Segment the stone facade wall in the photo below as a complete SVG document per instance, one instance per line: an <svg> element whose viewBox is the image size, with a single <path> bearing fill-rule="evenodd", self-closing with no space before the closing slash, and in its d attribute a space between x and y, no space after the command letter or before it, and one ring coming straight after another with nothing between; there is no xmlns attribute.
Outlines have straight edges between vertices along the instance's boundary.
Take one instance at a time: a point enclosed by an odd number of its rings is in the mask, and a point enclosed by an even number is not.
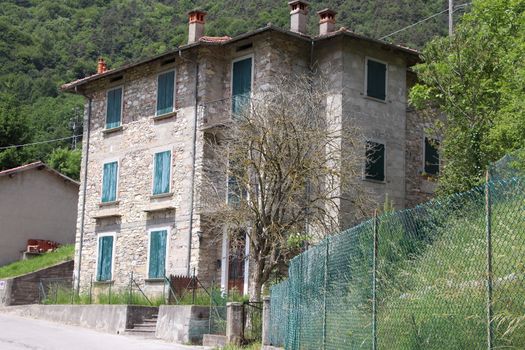
<svg viewBox="0 0 525 350"><path fill-rule="evenodd" d="M138 67L125 73L122 80L112 83L106 79L96 83L87 92L92 98L91 132L89 150L85 219L80 280L84 290L96 273L97 245L97 235L115 233L113 275L115 287L125 287L129 282L129 276L132 271L134 278L143 285L147 277L147 265L149 230L160 227L169 229L168 244L167 274L186 274L187 270L190 208L191 196L191 180L195 107L194 91L195 81L195 58L191 52L177 58L174 64L163 66L159 63ZM176 103L177 113L171 117L159 120L155 119L157 85L157 73L176 68ZM153 159L155 151L172 150L172 174L170 195L152 197ZM122 130L105 134L106 90L114 86L123 86ZM103 163L114 160L119 162L117 202L111 205L101 205ZM81 185L77 239L77 249L80 241L80 222L83 190ZM198 258L198 241L192 240L193 247L192 256L194 263ZM162 284L152 282L145 285L146 290L158 291ZM193 233L200 231L199 216L193 215ZM153 212L147 211L160 206L167 209ZM87 145L84 141L83 172ZM95 218L105 215L116 215L111 217ZM198 138L196 145L203 144ZM199 156L195 163L199 166ZM79 261L76 255L77 267Z"/></svg>
<svg viewBox="0 0 525 350"><path fill-rule="evenodd" d="M427 120L413 109L409 108L407 111L406 146L406 202L406 208L410 208L427 201L432 198L436 188L437 178L424 174L424 139L426 134L426 130L432 126Z"/></svg>
<svg viewBox="0 0 525 350"><path fill-rule="evenodd" d="M424 174L424 139L430 131L433 124L430 116L423 113L419 113L413 108L408 106L406 116L406 151L405 155L406 169L405 177L406 189L406 199L405 208L411 208L432 198L436 188L437 178ZM407 72L406 78L408 89L416 83L417 78L414 72Z"/></svg>
<svg viewBox="0 0 525 350"><path fill-rule="evenodd" d="M169 231L167 274L185 275L188 270L188 246L191 241L190 266L205 284L221 279L221 268L222 232L210 228L205 222L204 202L209 199L209 194L199 191L204 177L217 177L217 183L226 185L226 176L206 172L205 161L211 152L204 140L212 131L209 121L229 117L232 60L251 55L254 63L253 92L262 91L270 85L276 74L308 72L311 64L319 68L318 72L329 77L331 89L328 98L339 102L339 108L332 112L338 115L348 114L355 118L366 137L386 143L386 179L385 183L362 182L381 205L387 193L397 208L404 208L406 199L405 178L407 155L405 137L417 138L418 130L406 135L406 61L403 56L382 50L375 46L343 38L337 38L317 45L312 52L311 43L273 32L245 39L228 46L206 46L183 51L179 54L173 54L174 62L162 66L162 59L132 68L124 72L120 80L111 82L108 77L89 84L84 94L92 97L86 204L80 282L84 290L96 273L97 247L98 234L115 234L113 276L115 288L126 287L131 273L147 292L158 293L162 288L162 283L147 280L148 230L165 226ZM388 90L386 103L364 97L364 77L366 56L388 62ZM160 120L155 118L157 83L157 74L169 69L176 69L176 115ZM160 197L152 197L153 153L168 149L173 153L171 194ZM124 97L121 130L105 133L106 89L123 85ZM119 177L117 202L110 205L101 205L102 170L105 161L119 161ZM80 187L75 264L79 267L80 226L83 198L83 186ZM190 235L191 194L193 164L195 164L195 184L193 222ZM341 222L344 228L352 221L348 219L354 207L342 205ZM85 168L87 146L85 133L82 172ZM151 212L153 207L166 209ZM194 95L197 88L197 100Z"/></svg>

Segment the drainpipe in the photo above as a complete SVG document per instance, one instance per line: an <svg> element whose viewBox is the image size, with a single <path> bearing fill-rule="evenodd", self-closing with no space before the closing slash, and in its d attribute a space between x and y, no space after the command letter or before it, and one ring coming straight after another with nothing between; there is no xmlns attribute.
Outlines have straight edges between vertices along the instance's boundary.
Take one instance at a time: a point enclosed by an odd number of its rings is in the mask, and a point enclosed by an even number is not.
<svg viewBox="0 0 525 350"><path fill-rule="evenodd" d="M82 182L83 182L82 197L81 221L80 224L80 232L78 256L78 263L77 267L76 274L75 288L77 296L79 295L80 285L80 276L82 257L83 241L85 221L86 194L87 190L88 161L89 154L90 136L90 125L92 110L92 98L83 94L84 97L88 98L88 114L87 119L86 146L83 177Z"/></svg>
<svg viewBox="0 0 525 350"><path fill-rule="evenodd" d="M197 129L198 107L198 99L199 77L199 67L198 58L196 58L195 63L195 88L194 95L195 105L193 125L192 146L192 163L191 180L190 215L189 222L188 245L187 268L187 276L190 276L191 268L191 260L192 238L193 227L194 205L194 188L195 178L196 156L196 139Z"/></svg>

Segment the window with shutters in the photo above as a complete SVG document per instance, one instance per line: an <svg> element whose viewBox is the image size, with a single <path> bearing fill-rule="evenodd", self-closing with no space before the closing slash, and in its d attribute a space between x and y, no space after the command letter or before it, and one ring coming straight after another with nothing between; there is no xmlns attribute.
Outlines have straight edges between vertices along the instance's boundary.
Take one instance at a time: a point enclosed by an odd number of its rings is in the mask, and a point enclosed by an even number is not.
<svg viewBox="0 0 525 350"><path fill-rule="evenodd" d="M96 281L112 281L112 273L114 242L114 234L106 234L98 236L98 247L97 268Z"/></svg>
<svg viewBox="0 0 525 350"><path fill-rule="evenodd" d="M117 196L118 178L118 164L117 160L112 162L106 163L103 166L102 194L101 202L105 203L112 202L116 201Z"/></svg>
<svg viewBox="0 0 525 350"><path fill-rule="evenodd" d="M122 106L123 102L122 100L123 88L119 87L108 91L107 94L107 102L106 125L106 129L118 128L121 124Z"/></svg>
<svg viewBox="0 0 525 350"><path fill-rule="evenodd" d="M425 137L424 143L424 173L432 175L439 175L439 155L438 151L439 145L439 140L432 139Z"/></svg>
<svg viewBox="0 0 525 350"><path fill-rule="evenodd" d="M150 231L149 236L149 245L148 268L148 278L153 279L164 278L166 271L167 241L168 233L168 229L156 229Z"/></svg>
<svg viewBox="0 0 525 350"><path fill-rule="evenodd" d="M174 111L175 77L175 71L170 71L158 75L157 98L157 104L156 115L159 116L165 114L170 113Z"/></svg>
<svg viewBox="0 0 525 350"><path fill-rule="evenodd" d="M381 100L386 100L387 74L387 64L377 61L370 59L366 59L366 75L365 84L366 96L374 98Z"/></svg>
<svg viewBox="0 0 525 350"><path fill-rule="evenodd" d="M153 195L165 194L170 192L171 174L171 151L166 151L155 153L154 158L153 190Z"/></svg>
<svg viewBox="0 0 525 350"><path fill-rule="evenodd" d="M252 85L252 57L246 58L234 61L232 67L232 113L234 116L242 113L249 103Z"/></svg>
<svg viewBox="0 0 525 350"><path fill-rule="evenodd" d="M385 181L385 145L383 144L371 141L366 141L366 156L365 175L365 179L373 180L382 182Z"/></svg>

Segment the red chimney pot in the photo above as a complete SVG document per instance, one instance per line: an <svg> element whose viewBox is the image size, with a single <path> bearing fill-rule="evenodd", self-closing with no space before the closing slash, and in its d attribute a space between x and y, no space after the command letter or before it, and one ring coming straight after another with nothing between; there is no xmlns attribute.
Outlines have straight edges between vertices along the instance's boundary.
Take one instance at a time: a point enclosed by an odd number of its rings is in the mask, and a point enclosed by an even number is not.
<svg viewBox="0 0 525 350"><path fill-rule="evenodd" d="M101 56L98 61L97 70L97 74L99 74L103 73L107 71L107 66L103 58Z"/></svg>

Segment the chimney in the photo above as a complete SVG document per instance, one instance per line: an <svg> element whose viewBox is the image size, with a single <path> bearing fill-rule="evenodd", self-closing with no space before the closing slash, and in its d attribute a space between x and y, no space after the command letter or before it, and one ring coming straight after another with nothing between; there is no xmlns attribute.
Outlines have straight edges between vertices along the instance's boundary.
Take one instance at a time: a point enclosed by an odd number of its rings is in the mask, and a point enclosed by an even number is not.
<svg viewBox="0 0 525 350"><path fill-rule="evenodd" d="M188 44L196 42L203 36L204 32L205 20L206 12L199 10L193 10L188 13L189 19L189 27Z"/></svg>
<svg viewBox="0 0 525 350"><path fill-rule="evenodd" d="M295 0L288 3L290 10L290 30L299 33L306 34L307 22L308 5L307 1Z"/></svg>
<svg viewBox="0 0 525 350"><path fill-rule="evenodd" d="M97 74L99 74L103 73L107 71L107 66L103 58L101 56L98 60L97 70Z"/></svg>
<svg viewBox="0 0 525 350"><path fill-rule="evenodd" d="M317 12L320 18L319 25L319 35L324 35L329 33L335 31L335 15L338 13L330 9L327 8Z"/></svg>

